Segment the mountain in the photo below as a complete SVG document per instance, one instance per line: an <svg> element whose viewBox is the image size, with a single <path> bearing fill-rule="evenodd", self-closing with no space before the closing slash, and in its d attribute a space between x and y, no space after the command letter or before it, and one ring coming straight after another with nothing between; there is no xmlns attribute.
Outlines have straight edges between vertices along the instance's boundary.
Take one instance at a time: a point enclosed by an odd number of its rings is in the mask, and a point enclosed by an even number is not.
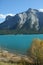
<svg viewBox="0 0 43 65"><path fill-rule="evenodd" d="M23 34L36 33L43 33L43 12L41 12L38 10L29 8L27 11L17 14L14 16L8 16L6 17L4 22L0 24L0 30L10 30L11 31L12 30L17 32L15 33L19 33L18 34L20 33Z"/></svg>

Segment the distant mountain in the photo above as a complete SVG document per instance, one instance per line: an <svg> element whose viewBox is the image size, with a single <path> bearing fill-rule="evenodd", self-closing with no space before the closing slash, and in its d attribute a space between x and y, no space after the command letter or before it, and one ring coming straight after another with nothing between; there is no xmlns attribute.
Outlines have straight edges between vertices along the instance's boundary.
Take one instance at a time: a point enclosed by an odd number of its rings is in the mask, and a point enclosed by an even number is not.
<svg viewBox="0 0 43 65"><path fill-rule="evenodd" d="M29 8L27 11L17 14L14 16L8 16L6 17L4 22L0 24L0 30L10 30L11 32L11 30L15 31L16 29L16 33L19 34L19 33L22 34L37 33L43 33L43 12L41 12L38 10Z"/></svg>

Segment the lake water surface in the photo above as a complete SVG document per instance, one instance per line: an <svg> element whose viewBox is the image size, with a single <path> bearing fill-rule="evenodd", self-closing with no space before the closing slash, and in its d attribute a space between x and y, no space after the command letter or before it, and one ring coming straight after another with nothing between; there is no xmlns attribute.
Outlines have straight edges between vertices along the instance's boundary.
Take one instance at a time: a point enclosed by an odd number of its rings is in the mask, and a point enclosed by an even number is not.
<svg viewBox="0 0 43 65"><path fill-rule="evenodd" d="M33 35L0 35L0 46L1 48L5 48L13 51L14 50L16 50L18 52L25 53L30 46L31 46L32 42L33 39L36 38L43 39L43 34L35 34Z"/></svg>

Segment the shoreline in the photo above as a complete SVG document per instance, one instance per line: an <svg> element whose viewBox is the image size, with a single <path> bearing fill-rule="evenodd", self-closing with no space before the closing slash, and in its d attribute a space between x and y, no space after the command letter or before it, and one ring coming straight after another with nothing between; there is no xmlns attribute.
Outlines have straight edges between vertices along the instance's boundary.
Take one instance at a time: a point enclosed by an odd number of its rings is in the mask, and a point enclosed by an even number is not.
<svg viewBox="0 0 43 65"><path fill-rule="evenodd" d="M7 63L5 62L10 63L8 62L13 63L19 63L24 62L24 61L29 63L33 63L33 59L32 58L28 58L28 56L26 55L15 54L8 52L10 51L2 50L1 48L0 53L0 62L4 62Z"/></svg>

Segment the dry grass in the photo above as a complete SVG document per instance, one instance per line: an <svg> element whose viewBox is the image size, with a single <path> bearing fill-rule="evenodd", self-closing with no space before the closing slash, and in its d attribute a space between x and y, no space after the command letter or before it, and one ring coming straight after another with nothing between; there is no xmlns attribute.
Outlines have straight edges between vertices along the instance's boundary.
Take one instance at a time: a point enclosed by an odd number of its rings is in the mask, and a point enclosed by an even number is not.
<svg viewBox="0 0 43 65"><path fill-rule="evenodd" d="M16 64L18 63L8 63L0 62L0 65L24 65L22 63Z"/></svg>

